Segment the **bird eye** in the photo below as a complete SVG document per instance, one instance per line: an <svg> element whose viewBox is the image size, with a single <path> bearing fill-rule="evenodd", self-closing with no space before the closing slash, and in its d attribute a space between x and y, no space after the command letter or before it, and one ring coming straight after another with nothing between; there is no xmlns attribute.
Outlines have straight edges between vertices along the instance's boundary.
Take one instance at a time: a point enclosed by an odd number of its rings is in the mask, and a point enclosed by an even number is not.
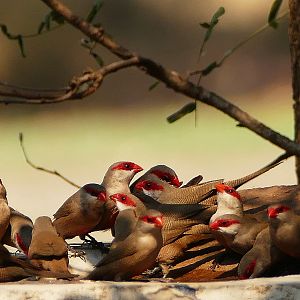
<svg viewBox="0 0 300 300"><path fill-rule="evenodd" d="M228 193L233 193L235 191L232 189L228 189Z"/></svg>
<svg viewBox="0 0 300 300"><path fill-rule="evenodd" d="M149 182L148 182L145 184L147 185L145 186L150 188L152 184Z"/></svg>
<svg viewBox="0 0 300 300"><path fill-rule="evenodd" d="M170 177L167 175L163 175L162 179L165 181L170 182Z"/></svg>
<svg viewBox="0 0 300 300"><path fill-rule="evenodd" d="M123 195L121 198L122 201L125 201L126 199L125 195L124 197Z"/></svg>
<svg viewBox="0 0 300 300"><path fill-rule="evenodd" d="M127 169L131 168L130 167L130 165L126 163L125 165L124 163L124 167Z"/></svg>

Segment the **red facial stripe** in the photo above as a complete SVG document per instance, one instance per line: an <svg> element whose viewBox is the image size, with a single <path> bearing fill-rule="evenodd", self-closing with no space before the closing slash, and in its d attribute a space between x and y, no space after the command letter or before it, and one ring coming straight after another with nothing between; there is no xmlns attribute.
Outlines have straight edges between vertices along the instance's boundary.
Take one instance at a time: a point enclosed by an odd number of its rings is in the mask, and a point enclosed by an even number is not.
<svg viewBox="0 0 300 300"><path fill-rule="evenodd" d="M177 176L171 175L170 173L159 171L161 170L155 170L151 172L151 173L155 175L162 180L167 182L177 187L181 187L179 186L183 183L181 182L180 182Z"/></svg>
<svg viewBox="0 0 300 300"><path fill-rule="evenodd" d="M244 272L244 273L239 276L239 279L247 279L253 274L256 264L256 259L254 260L250 263L249 263Z"/></svg>
<svg viewBox="0 0 300 300"><path fill-rule="evenodd" d="M218 192L222 193L224 192L240 200L241 200L240 197L239 193L232 187L224 184L216 184L216 186L215 187Z"/></svg>
<svg viewBox="0 0 300 300"><path fill-rule="evenodd" d="M106 200L106 193L104 192L100 192L97 197L99 201L105 202Z"/></svg>
<svg viewBox="0 0 300 300"><path fill-rule="evenodd" d="M151 216L143 216L139 218L141 219L139 220L141 220L147 223L153 224L157 227L161 228L163 225L163 223L162 216L153 217Z"/></svg>
<svg viewBox="0 0 300 300"><path fill-rule="evenodd" d="M132 162L122 162L112 168L112 170L119 170L134 171L134 173L137 173L143 170L143 168L136 164Z"/></svg>
<svg viewBox="0 0 300 300"><path fill-rule="evenodd" d="M276 218L279 214L287 211L291 209L290 207L283 205L275 207L269 207L267 211L268 213L269 218Z"/></svg>
<svg viewBox="0 0 300 300"><path fill-rule="evenodd" d="M160 185L154 182L147 180L142 181L138 182L135 186L136 189L140 190L144 189L148 191L153 190L163 190L163 186Z"/></svg>
<svg viewBox="0 0 300 300"><path fill-rule="evenodd" d="M136 202L128 196L124 194L118 193L116 194L110 196L110 197L114 202L118 201L124 204L125 205L129 206L136 207Z"/></svg>
<svg viewBox="0 0 300 300"><path fill-rule="evenodd" d="M210 224L209 226L211 230L217 230L221 227L229 227L234 224L240 224L240 221L232 219L221 219L217 220Z"/></svg>
<svg viewBox="0 0 300 300"><path fill-rule="evenodd" d="M21 237L18 232L17 234L16 232L16 241L19 246L26 255L28 256L28 250L29 250L23 242L23 241Z"/></svg>

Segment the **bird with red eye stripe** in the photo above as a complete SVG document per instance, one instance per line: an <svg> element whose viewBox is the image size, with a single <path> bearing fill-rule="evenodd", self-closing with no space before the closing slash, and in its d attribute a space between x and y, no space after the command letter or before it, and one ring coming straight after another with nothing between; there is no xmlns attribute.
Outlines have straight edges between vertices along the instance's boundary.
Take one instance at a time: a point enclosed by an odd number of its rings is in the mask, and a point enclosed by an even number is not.
<svg viewBox="0 0 300 300"><path fill-rule="evenodd" d="M299 212L294 209L295 205L292 203L278 203L280 204L275 204L268 207L268 211L270 232L272 240L277 247L283 252L292 257L300 258L300 216Z"/></svg>
<svg viewBox="0 0 300 300"><path fill-rule="evenodd" d="M146 207L138 198L131 194L126 194L118 193L110 196L110 198L115 202L119 212L114 225L114 230L115 236L114 241L121 241L125 239L134 229L138 221L138 216L142 213L146 213Z"/></svg>
<svg viewBox="0 0 300 300"><path fill-rule="evenodd" d="M114 237L114 225L118 212L117 208L114 201L110 199L110 196L117 193L130 193L129 185L132 179L137 173L142 171L144 169L135 163L128 161L123 161L114 163L110 166L104 176L103 180L101 184L105 188L106 192L106 201L104 207L105 211L103 217L94 229L94 231L99 230L103 230L112 229L112 234Z"/></svg>
<svg viewBox="0 0 300 300"><path fill-rule="evenodd" d="M253 246L242 258L239 264L238 269L238 275L239 279L243 279L254 278L261 276L274 265L281 263L283 263L287 256L275 246L271 238L270 233L269 227L265 227L257 236L255 242Z"/></svg>
<svg viewBox="0 0 300 300"><path fill-rule="evenodd" d="M177 188L160 179L155 175L149 174L146 180L142 180L137 182L134 187L133 193L139 197L144 194L162 203L167 204L194 204L200 202L203 195L207 194L208 190L201 185L195 185L187 187L181 188Z"/></svg>
<svg viewBox="0 0 300 300"><path fill-rule="evenodd" d="M134 188L137 183L144 180L147 180L149 175L153 175L157 177L159 179L175 187L180 187L182 183L179 179L175 171L171 168L165 165L156 165L148 170L145 174L138 178L130 187L131 191L134 191Z"/></svg>
<svg viewBox="0 0 300 300"><path fill-rule="evenodd" d="M98 263L93 271L88 275L86 279L97 280L114 280L118 281L123 280L128 280L134 276L139 275L146 270L150 268L155 264L155 260L162 246L162 240L161 229L163 224L162 221L162 217L161 213L154 210L147 210L146 214L139 217L135 228L130 235L128 235L123 241L113 241L109 253Z"/></svg>
<svg viewBox="0 0 300 300"><path fill-rule="evenodd" d="M76 236L80 236L82 239L91 232L94 231L95 226L101 221L105 213L106 192L104 187L98 184L86 184L66 200L54 215L53 225L60 236L65 239L70 239Z"/></svg>
<svg viewBox="0 0 300 300"><path fill-rule="evenodd" d="M217 208L216 212L211 216L210 223L214 222L219 216L227 214L233 214L242 217L243 215L243 204L241 200L241 198L239 194L233 187L223 184L216 184L215 189L216 187L217 193Z"/></svg>
<svg viewBox="0 0 300 300"><path fill-rule="evenodd" d="M211 231L216 239L227 249L229 249L239 254L244 254L251 249L254 243L257 236L262 230L268 226L268 224L265 216L265 212L252 215L246 215L242 217L232 214L227 214L217 217L214 221L209 224Z"/></svg>
<svg viewBox="0 0 300 300"><path fill-rule="evenodd" d="M16 248L20 251L27 255L28 255L28 252L32 237L33 222L29 217L17 211L10 207L10 216L9 225L3 238L2 243Z"/></svg>

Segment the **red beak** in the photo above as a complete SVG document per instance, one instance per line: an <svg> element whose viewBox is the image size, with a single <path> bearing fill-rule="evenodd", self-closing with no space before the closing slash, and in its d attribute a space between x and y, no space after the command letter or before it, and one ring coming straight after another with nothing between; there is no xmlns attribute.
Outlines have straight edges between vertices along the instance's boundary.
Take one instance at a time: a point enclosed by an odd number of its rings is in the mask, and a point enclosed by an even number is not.
<svg viewBox="0 0 300 300"><path fill-rule="evenodd" d="M97 198L101 201L104 201L102 202L106 201L106 193L104 192L100 192Z"/></svg>
<svg viewBox="0 0 300 300"><path fill-rule="evenodd" d="M143 168L136 164L135 163L133 168L136 174L137 173L144 170L143 169Z"/></svg>
<svg viewBox="0 0 300 300"><path fill-rule="evenodd" d="M225 189L223 188L225 188L224 184L219 183L221 184L216 184L215 188L216 188L217 191L222 193L222 191L223 193Z"/></svg>
<svg viewBox="0 0 300 300"><path fill-rule="evenodd" d="M209 227L210 229L215 231L219 229L219 227L217 223L216 222L212 222L213 223L209 224Z"/></svg>
<svg viewBox="0 0 300 300"><path fill-rule="evenodd" d="M155 221L156 227L162 227L163 226L163 222L162 217L156 217L156 223Z"/></svg>
<svg viewBox="0 0 300 300"><path fill-rule="evenodd" d="M118 200L118 194L114 194L109 197L109 198L115 202Z"/></svg>
<svg viewBox="0 0 300 300"><path fill-rule="evenodd" d="M271 218L276 218L278 214L275 208L268 208L267 212L270 219Z"/></svg>
<svg viewBox="0 0 300 300"><path fill-rule="evenodd" d="M141 182L138 182L135 186L136 189L141 190L142 190L144 185L144 181L139 181Z"/></svg>
<svg viewBox="0 0 300 300"><path fill-rule="evenodd" d="M173 180L172 178L172 184L177 187L180 187L181 186L183 182L180 182L178 178L176 176Z"/></svg>

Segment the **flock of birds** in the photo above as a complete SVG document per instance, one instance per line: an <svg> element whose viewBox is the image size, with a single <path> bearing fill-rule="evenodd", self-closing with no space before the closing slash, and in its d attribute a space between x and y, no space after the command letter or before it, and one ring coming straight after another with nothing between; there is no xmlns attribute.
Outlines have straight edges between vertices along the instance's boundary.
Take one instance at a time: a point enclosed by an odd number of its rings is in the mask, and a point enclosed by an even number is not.
<svg viewBox="0 0 300 300"><path fill-rule="evenodd" d="M64 241L78 236L82 239L103 247L89 233L110 229L114 238L106 254L88 275L79 279L100 280L127 280L155 267L160 269L165 276L174 262L184 255L186 250L191 244L213 237L224 247L242 255L238 270L238 275L240 279L257 277L264 273L271 265L279 262L287 256L300 257L300 238L298 228L300 224L300 217L290 203L278 203L256 213L248 214L243 212L243 200L236 189L243 184L277 166L281 162L275 162L247 176L226 182L222 179L201 183L202 176L195 177L183 186L174 170L164 165L156 165L130 185L133 177L144 169L134 162L116 162L108 168L101 184L91 183L85 185L63 203L54 215L53 220L46 216L38 217L33 224L29 217L11 208L8 204L4 184L0 183L0 282L14 281L33 276L72 279L78 279L68 271L68 251L77 252ZM26 260L11 255L4 245L15 247L25 254Z"/></svg>

